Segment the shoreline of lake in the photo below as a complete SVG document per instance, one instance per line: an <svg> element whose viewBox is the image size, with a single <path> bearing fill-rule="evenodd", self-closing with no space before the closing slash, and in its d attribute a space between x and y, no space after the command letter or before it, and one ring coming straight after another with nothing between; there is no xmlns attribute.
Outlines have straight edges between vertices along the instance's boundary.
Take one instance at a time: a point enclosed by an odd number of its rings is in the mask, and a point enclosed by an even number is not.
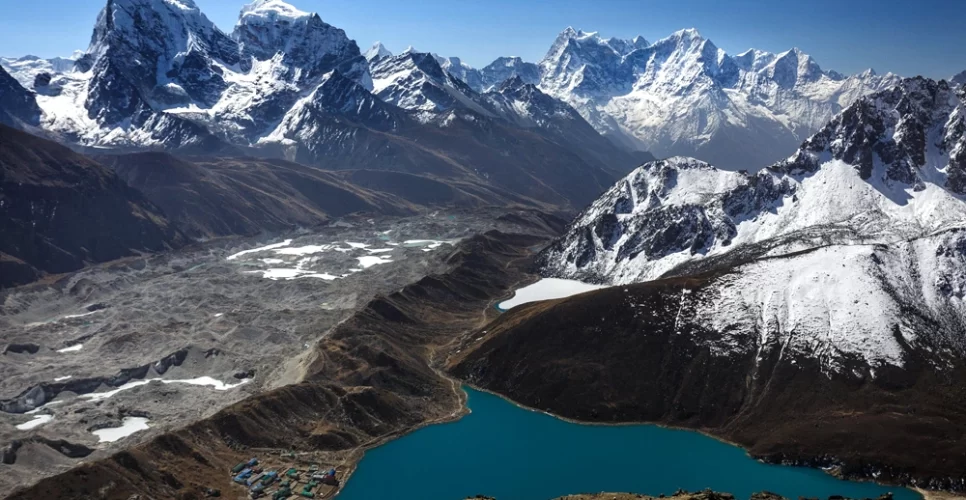
<svg viewBox="0 0 966 500"><path fill-rule="evenodd" d="M691 444L695 452L704 451L727 457L722 463L735 459L731 466L744 471L764 472L771 471L770 478L785 476L796 483L828 493L849 496L849 491L864 491L864 496L875 497L891 490L897 500L922 500L922 495L910 489L864 481L843 480L815 468L786 466L765 463L750 457L743 448L700 431L675 428L649 423L588 423L569 420L541 410L525 407L502 396L464 384L461 389L467 394L466 411L460 419L439 425L430 425L366 451L340 495L341 499L372 498L388 494L402 499L395 490L376 492L375 477L393 477L392 471L432 476L428 481L436 488L420 492L419 499L456 498L462 495L486 494L501 499L536 498L532 495L515 497L515 491L467 491L471 488L480 489L481 485L475 471L495 466L503 459L508 470L514 470L512 462L520 457L547 453L546 457L523 463L520 467L548 473L545 468L554 463L566 469L574 459L571 448L561 451L533 449L512 450L512 443L499 443L490 438L482 440L467 431L477 430L488 435L487 419L495 419L489 424L502 423L501 428L512 437L516 427L527 429L519 439L549 438L549 433L560 432L561 436L550 439L544 444L549 448L557 447L560 440L566 441L569 434L580 443L593 433L601 433L606 438L583 450L588 455L600 455L603 451L608 465L589 465L597 474L612 475L616 469L633 470L628 465L634 454L623 460L616 460L606 452L627 453L625 443L634 442L644 451L673 456L681 451L675 440ZM741 498L745 490L751 492L772 488L767 479L749 478L745 480L766 483L763 487L747 485L735 488L728 488L736 481L731 475L714 478L714 470L691 478L683 467L666 471L681 476L687 484L662 484L660 477L648 484L640 483L643 488L622 488L625 484L630 486L641 477L641 473L631 473L629 477L611 477L599 483L613 482L613 488L577 488L566 491L561 487L556 491L548 484L546 493L538 493L536 497L547 498L586 491L633 491L644 494L668 494L680 488L687 489L710 487L716 491L728 491ZM521 484L528 491L542 490L542 481L534 478L535 483ZM615 431L627 434L627 439L614 440L613 449L608 449L608 443ZM474 442L473 452L451 455L452 449L463 449ZM441 492L441 483L447 483L453 492L434 497L433 492ZM429 457L439 457L439 463L413 464ZM447 444L441 447L432 440L439 435ZM555 472L545 477L547 482L553 482L559 473ZM717 481L723 484L705 484L703 478L709 475L708 481ZM453 469L455 461L465 465L464 469ZM530 417L553 419L535 423ZM466 480L454 477L460 473L467 474ZM649 438L655 440L658 446L646 443ZM655 461L658 469L668 463ZM646 491L648 487L659 488L663 491ZM506 487L494 482L496 490ZM425 443L417 443L420 438L430 439ZM412 446L421 451L409 453ZM526 479L510 477L513 482ZM381 472L377 470L384 466L388 469ZM528 410L523 413L513 414L519 410ZM452 428L462 424L461 430ZM797 490L790 497L798 497ZM391 458L395 452L402 455ZM533 477L529 471L524 477Z"/></svg>

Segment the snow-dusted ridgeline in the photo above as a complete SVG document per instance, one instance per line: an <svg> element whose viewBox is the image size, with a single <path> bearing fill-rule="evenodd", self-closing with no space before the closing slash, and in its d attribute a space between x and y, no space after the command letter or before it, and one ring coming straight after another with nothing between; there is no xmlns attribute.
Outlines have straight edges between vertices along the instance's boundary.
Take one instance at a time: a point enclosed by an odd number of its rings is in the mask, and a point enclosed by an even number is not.
<svg viewBox="0 0 966 500"><path fill-rule="evenodd" d="M595 33L568 28L560 34L540 64L542 90L573 105L597 130L630 148L650 151L658 157L681 155L696 157L729 169L746 168L758 169L783 157L845 107L863 95L886 88L899 80L895 75L877 75L871 70L852 77L821 69L811 57L796 48L777 55L752 49L736 56L728 55L694 29L681 30L652 44L639 37L632 40L606 39Z"/></svg>
<svg viewBox="0 0 966 500"><path fill-rule="evenodd" d="M711 283L688 298L685 319L721 335L712 341L712 351L722 353L768 344L793 353L821 358L827 370L843 369L843 360L857 356L870 365L901 365L909 348L963 350L966 346L966 310L963 299L966 288L966 161L966 89L918 77L858 101L837 116L788 159L756 174L722 171L698 160L677 157L646 164L621 180L575 220L566 234L539 257L545 275L605 284L629 284L671 276L702 276Z"/></svg>

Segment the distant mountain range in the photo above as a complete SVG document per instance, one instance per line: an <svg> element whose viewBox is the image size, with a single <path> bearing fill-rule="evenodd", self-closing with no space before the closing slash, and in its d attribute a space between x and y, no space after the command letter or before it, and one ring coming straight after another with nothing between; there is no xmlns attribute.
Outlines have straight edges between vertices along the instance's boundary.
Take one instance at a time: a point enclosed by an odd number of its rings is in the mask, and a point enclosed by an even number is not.
<svg viewBox="0 0 966 500"><path fill-rule="evenodd" d="M735 56L728 55L693 29L682 30L652 44L640 36L627 40L602 37L596 33L567 28L559 35L544 58L538 63L525 62L517 57L502 57L481 69L472 68L456 57L434 56L446 72L461 80L476 92L491 91L510 76L538 86L545 93L570 104L601 133L627 149L649 151L659 157L679 155L695 157L729 169L757 169L781 159L845 107L863 95L889 87L900 80L895 74L878 75L872 70L851 76L823 70L811 57L795 48L779 55L752 49ZM377 45L384 57L391 54L382 44Z"/></svg>
<svg viewBox="0 0 966 500"><path fill-rule="evenodd" d="M434 56L414 52L395 57L378 48L364 56L343 31L280 0L258 0L243 7L232 33L219 31L191 0L110 0L97 19L89 49L70 58L46 60L33 57L2 60L0 118L6 123L91 152L161 150L192 154L241 155L283 158L331 170L359 169L386 170L435 176L444 182L470 182L513 193L523 203L576 208L592 200L612 182L641 162L639 153L614 146L565 105L532 88L507 98L509 88L485 98L442 68ZM389 80L411 70L407 81Z"/></svg>
<svg viewBox="0 0 966 500"><path fill-rule="evenodd" d="M454 170L514 189L546 165L532 170L519 153L538 150L562 171L555 179L544 176L534 192L519 193L546 203L583 205L638 162L640 150L660 156L689 155L729 169L757 169L787 156L801 141L858 98L897 83L898 77L867 72L849 77L821 69L812 58L796 49L778 55L754 50L730 57L694 30L684 30L651 44L642 37L622 40L568 28L559 35L542 61L536 63L505 56L478 70L458 59L408 50L395 56L379 43L363 54L345 32L281 0L258 0L243 7L231 34L219 30L191 0L109 0L96 21L90 47L67 58L42 59L31 56L1 59L0 120L76 147L133 151L144 149L283 157L333 169L361 167L411 172L414 163L434 171ZM494 134L484 147L500 146L501 165L476 153L480 141L446 130L470 117L477 122L457 127L484 128ZM530 86L517 105L497 96L511 78L516 86ZM573 172L598 180L565 194ZM588 126L609 141L588 135Z"/></svg>

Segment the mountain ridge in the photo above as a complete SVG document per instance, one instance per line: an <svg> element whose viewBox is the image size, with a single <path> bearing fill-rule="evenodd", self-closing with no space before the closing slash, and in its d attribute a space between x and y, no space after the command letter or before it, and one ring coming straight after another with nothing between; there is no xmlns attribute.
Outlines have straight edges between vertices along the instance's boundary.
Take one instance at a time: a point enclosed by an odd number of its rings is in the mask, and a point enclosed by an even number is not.
<svg viewBox="0 0 966 500"><path fill-rule="evenodd" d="M502 192L523 202L573 209L592 199L608 184L634 166L635 159L576 122L574 134L560 133L572 120L561 120L548 132L531 119L524 128L517 114L494 115L491 104L458 78L443 70L435 56L410 50L392 57L379 45L369 61L345 32L324 22L317 14L302 11L281 0L259 0L244 6L230 35L217 28L194 3L169 0L109 0L99 15L88 52L76 57L71 70L59 72L67 63L35 60L2 60L3 66L17 71L16 78L3 80L12 88L27 80L36 92L25 87L15 93L20 101L35 99L40 112L20 111L18 115L37 115L36 128L46 136L92 152L105 148L117 151L161 150L190 154L238 154L290 159L329 170L366 169L439 175L475 185L494 184L483 192ZM562 138L575 137L596 149L586 154ZM492 202L501 204L507 197L496 194ZM470 129L485 130L482 136L469 133ZM552 165L559 165L559 173L549 174ZM536 169L549 175L537 179Z"/></svg>
<svg viewBox="0 0 966 500"><path fill-rule="evenodd" d="M169 223L162 211L139 192L131 188L107 168L58 144L0 124L0 221L4 236L0 250L0 287L14 286L36 280L48 273L55 274L78 270L89 264L108 261L128 256L179 248L187 243L187 239Z"/></svg>
<svg viewBox="0 0 966 500"><path fill-rule="evenodd" d="M966 215L962 182L966 131L963 121L966 92L952 88L945 82L917 78L904 80L901 86L858 100L807 141L794 155L756 174L719 170L703 162L686 158L673 158L644 165L620 182L576 219L571 231L543 257L549 272L558 276L622 283L658 278L682 262L732 251L735 247L780 238L809 238L810 228L819 228L820 237L859 241L890 240L921 236L954 225Z"/></svg>
<svg viewBox="0 0 966 500"><path fill-rule="evenodd" d="M568 28L559 35L540 64L543 74L540 85L544 91L571 104L600 131L619 143L653 151L657 156L694 156L731 169L747 168L756 169L778 160L840 110L860 95L881 89L896 81L897 77L868 74L847 78L835 72L822 71L809 56L794 49L778 55L759 51L748 51L736 58L731 57L694 29L685 29L650 44L642 43L626 54L614 49L611 40L605 40L598 35ZM624 41L618 48L627 50L628 42Z"/></svg>

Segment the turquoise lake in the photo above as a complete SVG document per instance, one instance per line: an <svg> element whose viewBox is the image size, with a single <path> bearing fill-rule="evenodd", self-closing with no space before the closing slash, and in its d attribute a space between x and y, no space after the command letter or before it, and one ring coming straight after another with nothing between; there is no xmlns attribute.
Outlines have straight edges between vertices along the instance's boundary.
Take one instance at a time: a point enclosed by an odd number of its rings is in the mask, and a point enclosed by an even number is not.
<svg viewBox="0 0 966 500"><path fill-rule="evenodd" d="M707 488L735 494L737 499L748 499L753 492L768 490L793 499L802 496L825 498L833 494L849 497L875 497L892 490L897 500L919 500L921 496L910 490L859 482L841 481L815 469L766 465L749 458L743 450L694 432L668 429L650 425L606 426L572 424L545 414L522 409L494 395L466 388L472 413L457 422L428 426L368 452L338 498L342 500L458 500L481 493L502 500L541 500L569 494L606 491L651 494L671 494L680 487L691 491Z"/></svg>

